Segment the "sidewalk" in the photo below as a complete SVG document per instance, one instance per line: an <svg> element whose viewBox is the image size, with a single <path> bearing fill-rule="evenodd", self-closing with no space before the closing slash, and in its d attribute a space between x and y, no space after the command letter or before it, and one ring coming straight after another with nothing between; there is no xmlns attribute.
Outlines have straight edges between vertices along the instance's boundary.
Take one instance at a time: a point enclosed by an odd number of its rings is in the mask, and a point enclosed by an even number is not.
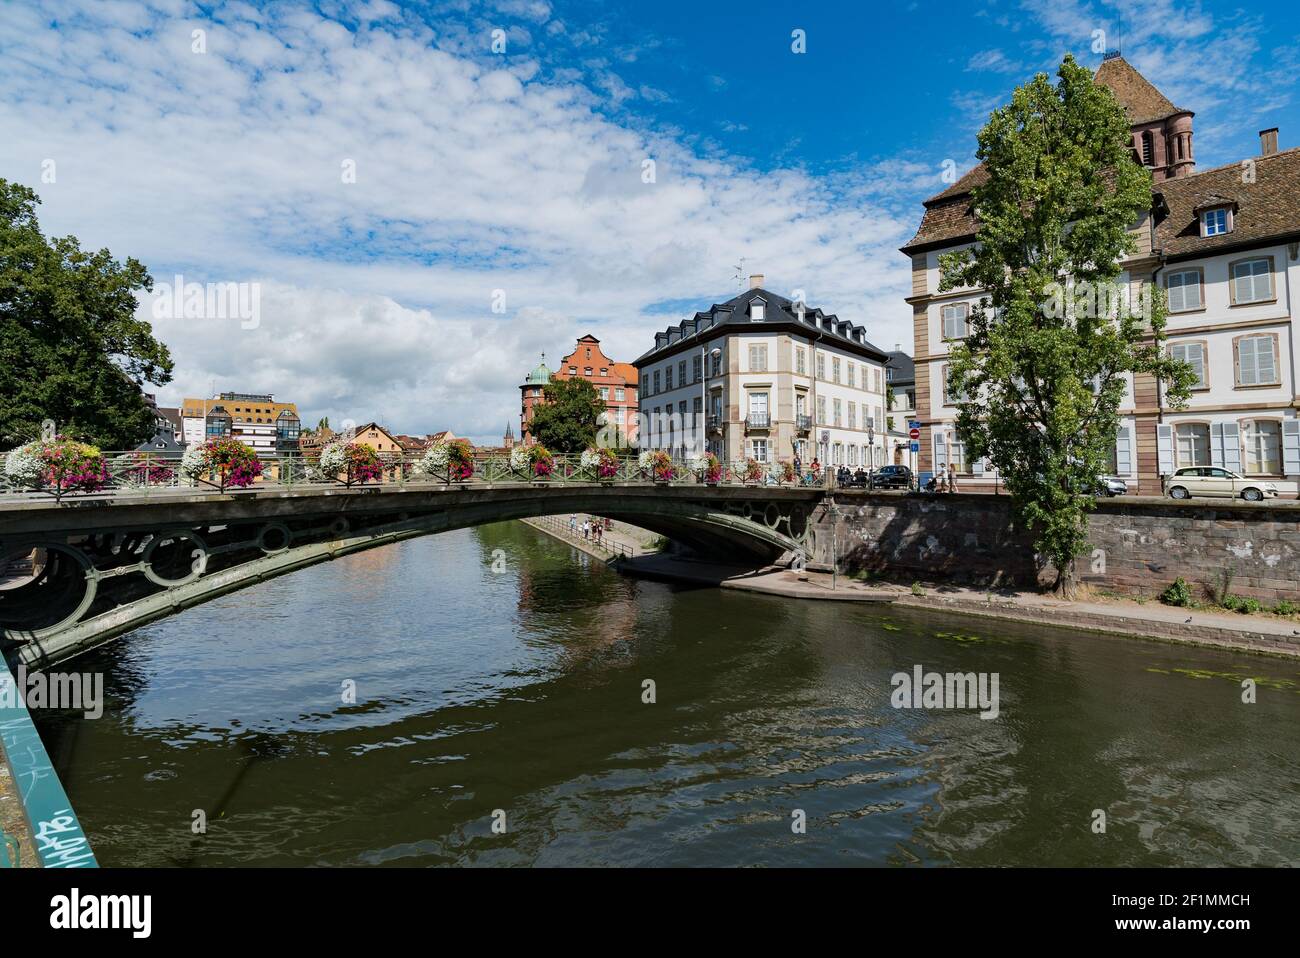
<svg viewBox="0 0 1300 958"><path fill-rule="evenodd" d="M608 560L646 555L657 551L656 543L658 538L654 533L616 521L612 529L604 532L599 541L592 537L585 540L580 532L584 520L596 521L595 517L578 513L576 521L578 532L571 532L569 516L545 516L519 520L559 540L576 547L597 558Z"/></svg>
<svg viewBox="0 0 1300 958"><path fill-rule="evenodd" d="M652 554L619 561L617 568L622 573L634 576L712 586L794 598L828 601L873 602L894 602L899 594L887 589L864 585L841 575L833 589L830 575L810 572L803 577L783 567L771 566L757 569L679 558L667 555Z"/></svg>

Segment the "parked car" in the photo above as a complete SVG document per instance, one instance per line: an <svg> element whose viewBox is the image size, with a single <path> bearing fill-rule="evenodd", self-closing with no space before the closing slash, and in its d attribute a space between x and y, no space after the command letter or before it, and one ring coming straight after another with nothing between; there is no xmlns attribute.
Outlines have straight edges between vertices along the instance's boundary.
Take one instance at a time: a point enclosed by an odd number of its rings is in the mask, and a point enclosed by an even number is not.
<svg viewBox="0 0 1300 958"><path fill-rule="evenodd" d="M872 474L870 485L872 489L885 489L896 488L907 489L911 488L913 480L912 472L909 467L901 465L887 465L878 469Z"/></svg>
<svg viewBox="0 0 1300 958"><path fill-rule="evenodd" d="M1094 495L1110 497L1126 495L1128 491L1127 481L1117 476L1104 475L1098 478L1094 491Z"/></svg>
<svg viewBox="0 0 1300 958"><path fill-rule="evenodd" d="M1238 498L1248 501L1258 501L1279 495L1277 485L1272 482L1249 479L1227 469L1216 467L1188 467L1177 470L1173 475L1163 477L1163 488L1170 497L1177 499L1188 499L1194 496L1203 497Z"/></svg>

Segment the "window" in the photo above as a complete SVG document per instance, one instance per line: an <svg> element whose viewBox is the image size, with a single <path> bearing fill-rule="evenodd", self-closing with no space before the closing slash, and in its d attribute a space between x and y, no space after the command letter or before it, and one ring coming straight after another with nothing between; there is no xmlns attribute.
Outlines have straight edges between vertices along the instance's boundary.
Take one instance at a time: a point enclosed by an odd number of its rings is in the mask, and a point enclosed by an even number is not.
<svg viewBox="0 0 1300 958"><path fill-rule="evenodd" d="M855 402L850 401L847 406L847 426L850 430L856 428L856 411L857 407Z"/></svg>
<svg viewBox="0 0 1300 958"><path fill-rule="evenodd" d="M815 358L816 378L823 380L825 379L825 354L818 353Z"/></svg>
<svg viewBox="0 0 1300 958"><path fill-rule="evenodd" d="M665 390L670 391L674 388L673 371L673 367L669 364L665 369Z"/></svg>
<svg viewBox="0 0 1300 958"><path fill-rule="evenodd" d="M949 379L949 367L946 363L942 368L942 374L944 393L947 404L955 404L966 400L965 393L950 386Z"/></svg>
<svg viewBox="0 0 1300 958"><path fill-rule="evenodd" d="M887 382L892 382L893 373L894 371L892 367L887 367L885 373Z"/></svg>
<svg viewBox="0 0 1300 958"><path fill-rule="evenodd" d="M767 392L748 392L748 417L750 425L756 427L764 427L768 425L769 396Z"/></svg>
<svg viewBox="0 0 1300 958"><path fill-rule="evenodd" d="M840 383L841 365L841 360L837 357L832 357L832 380L836 383Z"/></svg>
<svg viewBox="0 0 1300 958"><path fill-rule="evenodd" d="M568 371L570 375L577 375L577 366L569 366Z"/></svg>
<svg viewBox="0 0 1300 958"><path fill-rule="evenodd" d="M846 364L847 384L850 387L855 387L855 364L851 361Z"/></svg>
<svg viewBox="0 0 1300 958"><path fill-rule="evenodd" d="M621 402L625 401L625 390L622 388L615 388L615 397L616 401Z"/></svg>
<svg viewBox="0 0 1300 958"><path fill-rule="evenodd" d="M600 370L600 376L604 377L608 377L608 371L607 367L602 367Z"/></svg>
<svg viewBox="0 0 1300 958"><path fill-rule="evenodd" d="M653 393L659 393L661 390L661 375L659 370L655 370L653 373Z"/></svg>
<svg viewBox="0 0 1300 958"><path fill-rule="evenodd" d="M871 391L876 392L881 392L880 383L880 369L872 368L872 378L873 386ZM865 378L865 371L866 367L864 367L864 380Z"/></svg>
<svg viewBox="0 0 1300 958"><path fill-rule="evenodd" d="M763 372L767 371L767 345L751 345L749 348L749 372Z"/></svg>
<svg viewBox="0 0 1300 958"><path fill-rule="evenodd" d="M1228 209L1220 208L1209 210L1202 213L1202 235L1207 237L1225 234L1229 232L1228 219Z"/></svg>
<svg viewBox="0 0 1300 958"><path fill-rule="evenodd" d="M798 348L794 350L795 357L796 373L800 375L807 375L806 354L803 349Z"/></svg>
<svg viewBox="0 0 1300 958"><path fill-rule="evenodd" d="M603 401L608 402L609 398L609 387L600 387L600 396Z"/></svg>
<svg viewBox="0 0 1300 958"><path fill-rule="evenodd" d="M1272 334L1239 337L1235 342L1237 364L1237 386L1275 385L1279 383L1276 355L1277 337Z"/></svg>
<svg viewBox="0 0 1300 958"><path fill-rule="evenodd" d="M1201 309L1204 305L1201 292L1202 276L1200 269L1195 269L1170 273L1167 278L1168 304L1170 312L1183 312Z"/></svg>
<svg viewBox="0 0 1300 958"><path fill-rule="evenodd" d="M768 463L768 441L765 439L753 439L751 442L753 459L761 463Z"/></svg>
<svg viewBox="0 0 1300 958"><path fill-rule="evenodd" d="M584 371L583 375L586 377L592 377L592 367L584 367Z"/></svg>
<svg viewBox="0 0 1300 958"><path fill-rule="evenodd" d="M1235 305L1273 300L1272 285L1272 261L1270 256L1256 259L1239 261L1231 264L1230 271L1231 280L1230 285L1231 301Z"/></svg>
<svg viewBox="0 0 1300 958"><path fill-rule="evenodd" d="M720 375L722 357L720 352L716 352L712 356L711 376L716 376Z"/></svg>
<svg viewBox="0 0 1300 958"><path fill-rule="evenodd" d="M818 396L816 400L816 412L818 424L825 424L827 420L826 415L826 398L823 396Z"/></svg>
<svg viewBox="0 0 1300 958"><path fill-rule="evenodd" d="M1281 423L1270 420L1247 421L1242 422L1242 437L1245 450L1244 471L1248 474L1282 474L1282 442Z"/></svg>
<svg viewBox="0 0 1300 958"><path fill-rule="evenodd" d="M678 365L678 378L679 386L683 386L687 384L686 365L686 361L682 360Z"/></svg>
<svg viewBox="0 0 1300 958"><path fill-rule="evenodd" d="M841 426L842 400L836 397L833 401L833 425L837 427Z"/></svg>
<svg viewBox="0 0 1300 958"><path fill-rule="evenodd" d="M698 382L702 379L702 357L696 355L693 359L693 366L692 370L693 374L693 381Z"/></svg>
<svg viewBox="0 0 1300 958"><path fill-rule="evenodd" d="M969 309L968 305L964 303L944 305L941 310L942 322L942 334L944 339L963 339L968 335L967 320Z"/></svg>
<svg viewBox="0 0 1300 958"><path fill-rule="evenodd" d="M750 314L751 320L756 322L765 320L765 302L760 299L753 299L750 304Z"/></svg>
<svg viewBox="0 0 1300 958"><path fill-rule="evenodd" d="M1197 380L1193 388L1200 389L1208 388L1208 382L1206 376L1206 348L1204 343L1200 342L1174 344L1170 346L1170 352L1171 358L1185 362L1192 366L1196 373Z"/></svg>
<svg viewBox="0 0 1300 958"><path fill-rule="evenodd" d="M1209 425L1201 423L1183 423L1175 427L1175 441L1178 468L1197 466L1209 466L1210 460Z"/></svg>

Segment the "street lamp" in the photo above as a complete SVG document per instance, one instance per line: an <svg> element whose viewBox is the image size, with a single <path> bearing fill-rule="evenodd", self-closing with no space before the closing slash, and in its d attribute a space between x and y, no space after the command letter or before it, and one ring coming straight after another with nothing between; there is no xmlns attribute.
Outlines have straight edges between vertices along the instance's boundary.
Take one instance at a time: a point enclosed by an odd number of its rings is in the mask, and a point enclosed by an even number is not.
<svg viewBox="0 0 1300 958"><path fill-rule="evenodd" d="M867 426L868 444L870 451L870 459L868 473L868 489L872 489L875 463L874 447L875 429L873 420L869 420Z"/></svg>

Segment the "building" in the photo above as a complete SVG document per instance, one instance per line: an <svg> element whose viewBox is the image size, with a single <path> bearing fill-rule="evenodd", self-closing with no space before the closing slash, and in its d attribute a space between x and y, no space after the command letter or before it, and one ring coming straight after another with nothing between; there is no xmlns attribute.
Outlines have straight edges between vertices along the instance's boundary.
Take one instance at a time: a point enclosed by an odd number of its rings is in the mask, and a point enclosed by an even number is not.
<svg viewBox="0 0 1300 958"><path fill-rule="evenodd" d="M520 438L525 443L531 442L533 438L530 430L534 407L543 402L544 388L551 381L552 373L545 363L545 356L543 352L540 364L531 372L526 375L521 385L521 423Z"/></svg>
<svg viewBox="0 0 1300 958"><path fill-rule="evenodd" d="M256 394L223 392L213 399L186 398L181 406L182 438L186 444L202 442L210 438L225 436L239 440L254 448L260 454L274 455L277 451L298 449L301 425L295 403L275 402L272 394Z"/></svg>
<svg viewBox="0 0 1300 958"><path fill-rule="evenodd" d="M150 439L136 447L136 451L144 451L158 453L183 453L184 445L179 439L179 431L181 424L180 407L163 407L157 406L155 394L145 393L144 398L153 415L154 423L154 432Z"/></svg>
<svg viewBox="0 0 1300 958"><path fill-rule="evenodd" d="M1151 210L1131 227L1138 249L1122 263L1121 284L1157 282L1169 293L1168 350L1195 366L1201 378L1186 410L1172 411L1153 376L1130 377L1110 465L1137 493L1161 495L1160 476L1185 466L1219 466L1277 480L1300 480L1300 423L1297 419L1297 360L1293 338L1293 307L1300 275L1300 150L1277 151L1277 129L1262 130L1260 155L1197 173L1192 152L1192 113L1175 106L1121 57L1108 55L1095 78L1114 92L1131 119L1135 156L1151 169L1154 181ZM948 344L963 337L978 290L939 291L939 255L971 245L977 232L970 191L985 178L978 166L947 189L928 200L917 235L901 249L911 258L915 342L917 410L922 432L919 469L924 477L941 463L956 462L964 490L987 491L996 487L996 475L988 463L970 462L953 427L957 411L945 394Z"/></svg>
<svg viewBox="0 0 1300 958"><path fill-rule="evenodd" d="M888 353L889 362L885 369L886 381L887 419L886 423L888 436L887 464L904 465L916 472L920 451L913 451L908 425L916 419L916 400L914 363L912 357L901 349L901 343Z"/></svg>
<svg viewBox="0 0 1300 958"><path fill-rule="evenodd" d="M762 463L798 456L806 464L816 456L824 466L876 467L885 461L885 354L867 340L864 329L817 308L804 308L763 288L763 275L752 275L748 291L657 334L653 348L636 360L641 388L640 409L651 435L642 434L640 447L665 449L680 457L706 450L729 462L752 457Z"/></svg>
<svg viewBox="0 0 1300 958"><path fill-rule="evenodd" d="M626 445L635 441L637 434L637 417L639 410L637 369L633 364L617 362L605 356L596 337L587 333L578 339L574 351L564 357L551 378L558 380L577 378L586 379L596 387L606 408L606 424L617 429L621 440L610 445Z"/></svg>

